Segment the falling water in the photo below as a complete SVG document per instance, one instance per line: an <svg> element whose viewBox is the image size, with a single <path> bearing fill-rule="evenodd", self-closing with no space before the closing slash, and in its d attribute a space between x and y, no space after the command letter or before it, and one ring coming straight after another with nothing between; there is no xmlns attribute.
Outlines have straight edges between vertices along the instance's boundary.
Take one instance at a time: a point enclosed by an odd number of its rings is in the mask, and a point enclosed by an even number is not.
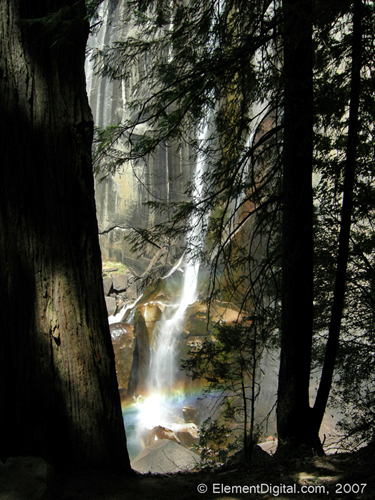
<svg viewBox="0 0 375 500"><path fill-rule="evenodd" d="M139 296L133 303L125 305L121 308L117 314L113 314L108 317L108 321L109 325L119 322L124 318L125 314L128 310L134 309L136 305L141 298L141 296Z"/></svg>
<svg viewBox="0 0 375 500"><path fill-rule="evenodd" d="M176 377L176 357L178 360L179 348L178 350L179 338L179 334L184 327L185 313L188 306L197 300L197 289L199 262L186 265L183 289L179 305L170 319L166 319L161 322L159 328L159 338L157 339L151 362L151 391L161 392L169 389L173 389L174 382Z"/></svg>
<svg viewBox="0 0 375 500"><path fill-rule="evenodd" d="M170 314L171 306L158 324L155 334L155 345L151 356L148 397L137 402L141 413L139 417L141 426L149 429L158 425L173 427L176 391L179 369L181 332L183 332L187 308L198 299L198 276L200 264L198 260L191 260L185 263L183 287L179 302ZM197 201L200 197L202 188L201 177L204 161L201 152L197 156L195 178L195 188L193 196ZM187 239L194 242L203 240L202 233L202 224L197 215L190 222L191 230ZM200 142L204 141L207 133L206 123L199 137Z"/></svg>

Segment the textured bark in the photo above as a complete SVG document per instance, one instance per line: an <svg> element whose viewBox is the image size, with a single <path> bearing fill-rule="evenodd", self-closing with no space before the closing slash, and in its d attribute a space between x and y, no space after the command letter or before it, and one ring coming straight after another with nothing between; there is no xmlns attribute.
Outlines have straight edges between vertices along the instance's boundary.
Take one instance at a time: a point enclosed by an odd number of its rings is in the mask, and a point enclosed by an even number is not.
<svg viewBox="0 0 375 500"><path fill-rule="evenodd" d="M304 0L284 0L284 7L284 146L283 194L282 319L282 330L277 412L277 424L280 449L284 444L294 448L305 445L319 448L318 435L311 435L311 410L309 404L309 390L313 319L313 197L312 193L313 109L312 64L312 25L311 2Z"/></svg>
<svg viewBox="0 0 375 500"><path fill-rule="evenodd" d="M0 5L0 144L1 170L0 201L0 459L18 455L40 455L56 466L82 467L99 466L130 471L114 363L101 280L101 264L97 233L91 160L92 119L86 96L83 66L88 27L84 19L84 3L73 0L3 0Z"/></svg>

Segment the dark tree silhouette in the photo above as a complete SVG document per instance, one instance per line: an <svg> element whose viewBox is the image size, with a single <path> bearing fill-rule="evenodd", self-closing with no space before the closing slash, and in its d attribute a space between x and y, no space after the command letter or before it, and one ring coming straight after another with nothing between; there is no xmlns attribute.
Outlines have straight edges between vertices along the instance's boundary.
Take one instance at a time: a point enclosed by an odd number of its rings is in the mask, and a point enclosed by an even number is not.
<svg viewBox="0 0 375 500"><path fill-rule="evenodd" d="M39 455L58 467L83 467L98 466L130 472L130 468L115 371L113 353L107 321L101 278L101 262L95 211L91 151L93 123L85 92L84 59L88 30L84 1L66 0L3 0L0 6L0 148L2 177L0 187L0 458L21 455Z"/></svg>

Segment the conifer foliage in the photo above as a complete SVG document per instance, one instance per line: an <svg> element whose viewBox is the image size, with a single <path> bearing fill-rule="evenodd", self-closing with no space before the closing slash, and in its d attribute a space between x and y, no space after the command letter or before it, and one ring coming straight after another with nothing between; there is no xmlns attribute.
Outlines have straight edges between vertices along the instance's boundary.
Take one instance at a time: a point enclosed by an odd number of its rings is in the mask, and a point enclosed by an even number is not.
<svg viewBox="0 0 375 500"><path fill-rule="evenodd" d="M105 78L124 79L132 88L133 99L127 103L129 119L97 133L96 168L114 170L128 161L136 168L139 160L153 154L158 145L189 144L193 160L204 161L202 172L187 188L188 201L167 207L154 203L154 208L165 212L165 222L133 236L134 251L142 249L142 237L157 242L165 238L185 238L193 215L201 220L206 240L204 248L193 239L185 242L190 258L199 258L211 270L208 297L232 300L251 316L258 318L271 341L281 348L278 405L279 448L304 447L322 452L318 434L334 379L336 404L350 404L353 410L343 426L371 439L374 395L368 383L375 368L370 360L374 343L373 334L373 198L373 125L374 101L372 86L374 51L374 5L368 0L338 2L210 0L170 1L129 1L128 6L129 36L96 55L97 68ZM316 402L312 406L309 397L311 367L323 372ZM200 198L193 196L196 181L202 186ZM352 363L359 368L361 379L353 375Z"/></svg>

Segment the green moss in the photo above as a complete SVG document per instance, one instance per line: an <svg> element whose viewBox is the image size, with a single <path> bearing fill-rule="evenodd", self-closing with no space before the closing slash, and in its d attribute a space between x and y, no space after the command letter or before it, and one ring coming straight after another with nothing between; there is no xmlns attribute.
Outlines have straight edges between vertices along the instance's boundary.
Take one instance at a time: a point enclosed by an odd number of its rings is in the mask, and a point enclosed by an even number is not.
<svg viewBox="0 0 375 500"><path fill-rule="evenodd" d="M128 271L128 267L124 264L120 262L105 261L103 262L102 263L102 273L103 277L108 276L114 274L122 274Z"/></svg>

